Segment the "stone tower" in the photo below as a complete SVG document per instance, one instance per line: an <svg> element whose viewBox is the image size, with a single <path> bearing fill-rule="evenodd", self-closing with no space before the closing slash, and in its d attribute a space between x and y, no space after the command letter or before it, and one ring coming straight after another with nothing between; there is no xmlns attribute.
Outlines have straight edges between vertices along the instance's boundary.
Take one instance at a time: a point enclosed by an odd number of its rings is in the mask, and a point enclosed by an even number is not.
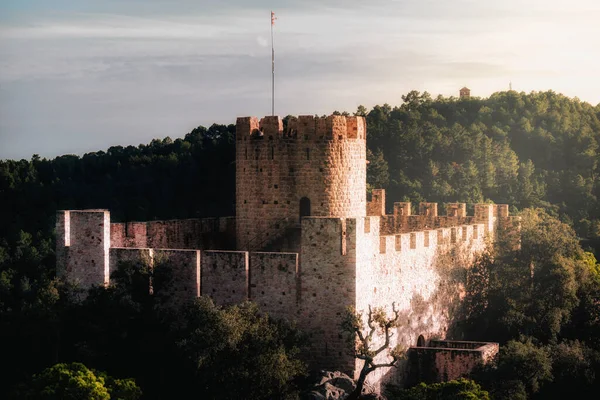
<svg viewBox="0 0 600 400"><path fill-rule="evenodd" d="M459 96L461 99L464 98L470 98L470 89L466 87L462 87L459 92Z"/></svg>
<svg viewBox="0 0 600 400"><path fill-rule="evenodd" d="M330 116L324 117L303 116L291 118L285 130L281 118L275 116L266 118L245 117L237 119L236 148L236 214L237 248L245 250L257 250L265 248L279 238L290 236L291 231L299 228L300 218L304 216L331 217L361 217L366 215L366 125L363 117ZM286 250L293 250L293 245Z"/></svg>

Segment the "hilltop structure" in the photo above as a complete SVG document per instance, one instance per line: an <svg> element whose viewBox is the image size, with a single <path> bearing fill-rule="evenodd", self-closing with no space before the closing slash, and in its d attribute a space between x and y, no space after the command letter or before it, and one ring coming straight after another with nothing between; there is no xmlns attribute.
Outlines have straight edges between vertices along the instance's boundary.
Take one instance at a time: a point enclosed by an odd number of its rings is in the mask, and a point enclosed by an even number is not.
<svg viewBox="0 0 600 400"><path fill-rule="evenodd" d="M251 299L272 316L296 321L299 327L310 333L313 345L307 358L313 368L338 369L354 375L363 365L351 355L350 346L340 332L340 320L349 305L360 311L379 306L391 311L392 302L401 311L401 323L392 340L408 348L420 344L417 366L440 379L457 377L470 365L491 358L489 348L481 343L457 345L434 339L462 339L460 333L452 330L456 311L463 293L464 270L500 229L514 229L519 222L508 215L508 205L475 204L473 216L466 215L466 204L447 204L445 215L441 216L436 203L420 203L418 213L413 215L410 202L393 203L393 213L386 214L385 191L373 189L371 201L367 201L366 174L366 125L363 117L328 116L324 117L300 116L289 121L285 130L280 117L238 118L236 138L236 217L142 222L111 223L109 210L79 210L59 211L57 215L57 266L60 274L84 287L107 284L120 262L147 264L155 268L171 268L173 274L172 297L182 301L206 294L222 306ZM380 369L369 378L375 383L385 381L406 382L409 363L405 362L399 370ZM462 368L450 367L455 360L451 347L459 347ZM432 347L424 347L431 339Z"/></svg>
<svg viewBox="0 0 600 400"><path fill-rule="evenodd" d="M464 87L460 89L459 94L459 98L470 98L470 92L471 92L469 88L465 87Z"/></svg>

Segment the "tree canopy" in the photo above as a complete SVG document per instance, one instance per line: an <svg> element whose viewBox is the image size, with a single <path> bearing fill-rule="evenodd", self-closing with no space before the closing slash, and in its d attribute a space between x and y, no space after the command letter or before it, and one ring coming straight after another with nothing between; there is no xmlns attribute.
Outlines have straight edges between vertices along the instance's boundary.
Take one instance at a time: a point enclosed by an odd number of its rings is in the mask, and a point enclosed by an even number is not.
<svg viewBox="0 0 600 400"><path fill-rule="evenodd" d="M29 400L138 400L142 393L132 379L115 379L102 372L97 372L89 369L83 364L74 362L69 364L61 363L48 368L33 376L30 382L16 393L16 397Z"/></svg>

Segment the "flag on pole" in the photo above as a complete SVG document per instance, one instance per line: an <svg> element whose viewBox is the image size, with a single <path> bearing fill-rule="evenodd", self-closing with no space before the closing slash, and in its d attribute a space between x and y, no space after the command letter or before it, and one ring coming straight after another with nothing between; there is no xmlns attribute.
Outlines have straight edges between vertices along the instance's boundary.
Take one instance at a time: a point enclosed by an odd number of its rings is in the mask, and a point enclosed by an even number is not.
<svg viewBox="0 0 600 400"><path fill-rule="evenodd" d="M274 60L274 49L273 30L274 24L276 19L275 14L272 10L271 12L271 33L272 55L272 116L274 116L274 91L275 79Z"/></svg>

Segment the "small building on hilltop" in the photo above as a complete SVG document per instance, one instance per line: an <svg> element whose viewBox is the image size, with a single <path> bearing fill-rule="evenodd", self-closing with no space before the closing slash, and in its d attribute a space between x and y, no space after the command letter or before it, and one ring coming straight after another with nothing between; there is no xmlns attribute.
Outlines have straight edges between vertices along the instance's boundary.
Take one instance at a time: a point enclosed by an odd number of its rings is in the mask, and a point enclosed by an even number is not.
<svg viewBox="0 0 600 400"><path fill-rule="evenodd" d="M465 87L464 87L460 89L459 94L459 98L463 99L464 98L470 98L470 92L471 92L469 88Z"/></svg>

